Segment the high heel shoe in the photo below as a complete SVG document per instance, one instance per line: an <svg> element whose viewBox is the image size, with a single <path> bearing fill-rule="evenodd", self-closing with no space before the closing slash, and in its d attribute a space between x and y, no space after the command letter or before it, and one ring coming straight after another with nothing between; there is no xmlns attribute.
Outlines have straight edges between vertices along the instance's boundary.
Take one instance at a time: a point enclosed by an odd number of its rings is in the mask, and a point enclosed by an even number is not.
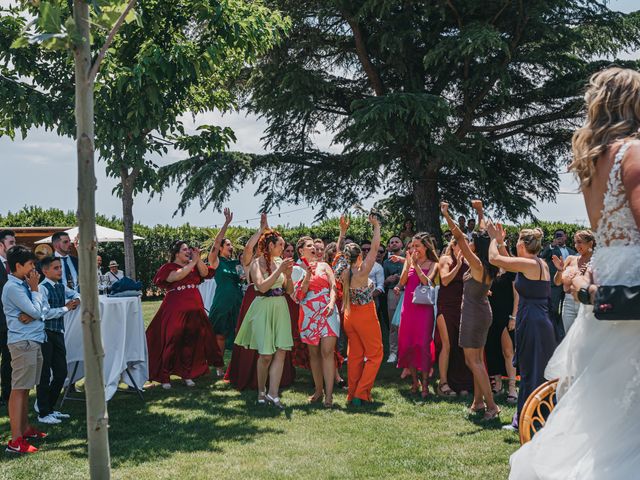
<svg viewBox="0 0 640 480"><path fill-rule="evenodd" d="M266 405L266 392L260 392L258 393L257 404L262 406Z"/></svg>
<svg viewBox="0 0 640 480"><path fill-rule="evenodd" d="M313 395L308 397L308 403L312 404L314 403L318 403L322 402L323 398L323 394L321 393L314 393Z"/></svg>
<svg viewBox="0 0 640 480"><path fill-rule="evenodd" d="M484 415L483 420L486 421L495 420L493 419L499 418L500 412L501 414L501 410L498 406L493 410L487 410Z"/></svg>

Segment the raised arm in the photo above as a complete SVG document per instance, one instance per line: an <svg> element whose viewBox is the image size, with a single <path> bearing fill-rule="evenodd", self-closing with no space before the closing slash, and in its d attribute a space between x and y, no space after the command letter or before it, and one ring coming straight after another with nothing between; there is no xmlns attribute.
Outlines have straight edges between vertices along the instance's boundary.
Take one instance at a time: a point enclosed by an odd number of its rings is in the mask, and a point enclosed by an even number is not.
<svg viewBox="0 0 640 480"><path fill-rule="evenodd" d="M482 262L478 258L473 252L470 247L466 236L452 219L448 211L448 203L442 201L441 206L441 211L452 233L456 239L463 255L472 271L481 272L483 268Z"/></svg>
<svg viewBox="0 0 640 480"><path fill-rule="evenodd" d="M539 273L539 264L535 259L529 258L513 257L503 254L507 253L503 241L504 238L501 224L494 225L490 220L487 224L487 232L491 238L491 242L489 248L489 260L491 264L510 272L520 272L531 278L535 278L536 273Z"/></svg>
<svg viewBox="0 0 640 480"><path fill-rule="evenodd" d="M263 232L268 228L268 224L267 217L266 213L262 213L261 216L260 226L258 230L250 237L244 248L244 252L242 260L243 266L246 269L248 269L254 257L254 250Z"/></svg>
<svg viewBox="0 0 640 480"><path fill-rule="evenodd" d="M362 271L363 270L368 276L371 271L376 261L378 250L380 246L381 240L381 227L380 222L376 216L370 214L369 221L373 227L373 236L371 244L371 249L364 260Z"/></svg>
<svg viewBox="0 0 640 480"><path fill-rule="evenodd" d="M483 208L483 204L481 200L476 199L472 201L472 208L476 211L477 215L477 225L479 230L486 230L486 226Z"/></svg>
<svg viewBox="0 0 640 480"><path fill-rule="evenodd" d="M342 253L344 249L344 243L348 229L350 225L350 221L348 217L343 214L340 218L340 230L338 239L337 244L337 253Z"/></svg>
<svg viewBox="0 0 640 480"><path fill-rule="evenodd" d="M221 242L226 235L227 229L233 218L233 215L229 208L225 208L224 211L225 221L222 227L216 236L214 242L208 255L208 260L209 264L212 268L217 269L219 264L218 254L220 250Z"/></svg>

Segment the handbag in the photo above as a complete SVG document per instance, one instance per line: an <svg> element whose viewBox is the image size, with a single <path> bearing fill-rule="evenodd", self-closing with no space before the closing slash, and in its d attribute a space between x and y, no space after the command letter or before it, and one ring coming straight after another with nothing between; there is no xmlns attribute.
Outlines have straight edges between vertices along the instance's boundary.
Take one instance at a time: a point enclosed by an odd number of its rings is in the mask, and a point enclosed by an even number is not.
<svg viewBox="0 0 640 480"><path fill-rule="evenodd" d="M436 289L432 285L430 281L428 285L420 285L414 290L412 302L413 304L426 305L434 305L436 301Z"/></svg>
<svg viewBox="0 0 640 480"><path fill-rule="evenodd" d="M599 286L596 292L594 304L594 315L599 320L606 320L610 321L621 320L640 320L640 286L635 286L631 287L618 285L616 286Z"/></svg>

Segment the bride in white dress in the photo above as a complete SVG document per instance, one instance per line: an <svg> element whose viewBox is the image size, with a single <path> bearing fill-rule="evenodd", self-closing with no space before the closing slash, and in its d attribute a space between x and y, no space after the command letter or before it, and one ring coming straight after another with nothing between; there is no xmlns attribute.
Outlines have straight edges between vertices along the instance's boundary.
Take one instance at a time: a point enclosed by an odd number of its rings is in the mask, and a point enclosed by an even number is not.
<svg viewBox="0 0 640 480"><path fill-rule="evenodd" d="M558 404L545 425L530 441L512 455L510 480L626 480L640 478L640 311L636 321L600 321L595 318L590 305L582 305L574 325L549 362L545 374L548 379L559 378ZM636 140L640 126L640 73L628 69L610 68L592 76L586 95L588 116L585 125L575 133L573 141L574 161L571 168L580 178L590 221L596 232L597 249L592 258L593 278L596 285L640 286L640 141Z"/></svg>

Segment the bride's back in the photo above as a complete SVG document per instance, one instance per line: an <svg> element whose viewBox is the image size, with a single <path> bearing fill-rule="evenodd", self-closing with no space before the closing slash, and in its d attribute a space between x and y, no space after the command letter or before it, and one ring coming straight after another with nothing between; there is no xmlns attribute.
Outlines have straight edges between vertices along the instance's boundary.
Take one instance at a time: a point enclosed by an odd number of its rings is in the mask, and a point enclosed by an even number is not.
<svg viewBox="0 0 640 480"><path fill-rule="evenodd" d="M573 139L574 161L570 167L579 177L591 225L602 241L601 247L615 244L640 245L640 142L636 140L640 129L640 73L630 69L610 68L592 76L589 87L585 95L588 113L585 125L576 132Z"/></svg>

